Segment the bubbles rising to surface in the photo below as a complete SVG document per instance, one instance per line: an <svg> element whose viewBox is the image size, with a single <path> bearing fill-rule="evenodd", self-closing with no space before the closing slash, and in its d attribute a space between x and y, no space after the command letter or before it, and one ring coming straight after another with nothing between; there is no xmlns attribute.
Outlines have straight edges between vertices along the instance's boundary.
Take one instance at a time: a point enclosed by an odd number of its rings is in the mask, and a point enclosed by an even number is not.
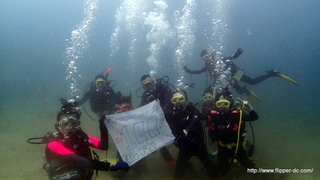
<svg viewBox="0 0 320 180"><path fill-rule="evenodd" d="M219 58L216 62L214 71L215 77L215 81L214 86L215 92L213 93L216 93L221 90L226 88L230 85L231 81L231 70L228 66L227 61L226 63L220 59Z"/></svg>
<svg viewBox="0 0 320 180"><path fill-rule="evenodd" d="M67 61L65 64L69 64L67 66L67 75L66 79L69 83L69 88L71 97L75 97L80 91L77 87L77 78L80 78L81 76L76 74L78 73L77 68L78 62L79 60L82 56L83 52L87 49L89 45L88 40L90 31L93 26L93 22L95 21L95 18L93 14L96 8L97 8L98 0L88 0L85 2L85 6L84 13L85 17L79 25L77 25L77 29L72 31L71 34L71 38L66 41L72 45L69 45L71 46L66 48L65 54Z"/></svg>
<svg viewBox="0 0 320 180"><path fill-rule="evenodd" d="M175 50L174 59L175 63L175 67L178 71L179 77L176 83L177 88L181 89L185 88L183 84L184 74L182 67L185 63L185 59L189 58L190 60L192 49L193 51L195 40L195 34L194 36L196 26L196 22L193 16L194 16L194 12L196 7L196 4L194 0L187 0L182 10L182 15L180 16L180 12L176 10L174 13L175 21L174 19L175 25L175 29L178 38L177 41L178 46Z"/></svg>
<svg viewBox="0 0 320 180"><path fill-rule="evenodd" d="M143 23L144 12L146 9L146 2L143 0L125 0L120 6L117 10L117 12L115 16L115 29L111 36L109 41L111 52L110 57L115 58L116 54L119 50L121 48L119 43L119 39L121 34L127 34L131 40L131 42L129 50L129 54L133 55L135 52L136 48L137 40L139 40L139 29L141 26L142 21Z"/></svg>
<svg viewBox="0 0 320 180"><path fill-rule="evenodd" d="M169 39L173 34L173 32L169 23L166 19L166 16L165 11L168 6L165 1L155 1L154 4L155 6L154 11L148 13L145 18L144 23L146 25L150 27L150 31L148 33L146 37L148 43L150 43L148 49L151 53L147 59L148 64L151 69L151 72L157 72L157 71L160 66L158 58L158 56L160 52L161 47L165 45L169 40Z"/></svg>

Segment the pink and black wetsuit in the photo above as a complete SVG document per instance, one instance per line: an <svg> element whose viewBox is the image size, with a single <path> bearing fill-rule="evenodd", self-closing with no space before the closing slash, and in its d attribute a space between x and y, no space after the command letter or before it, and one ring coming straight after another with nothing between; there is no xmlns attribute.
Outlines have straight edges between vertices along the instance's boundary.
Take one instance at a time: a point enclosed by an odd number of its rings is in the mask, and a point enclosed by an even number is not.
<svg viewBox="0 0 320 180"><path fill-rule="evenodd" d="M92 159L90 147L93 147L100 150L100 141L96 139L89 136L80 129L66 137L59 133L59 140L52 141L47 144L45 153L47 161L49 165L48 174L51 180L52 179L91 179L94 169L100 169L96 166L99 166L99 161Z"/></svg>

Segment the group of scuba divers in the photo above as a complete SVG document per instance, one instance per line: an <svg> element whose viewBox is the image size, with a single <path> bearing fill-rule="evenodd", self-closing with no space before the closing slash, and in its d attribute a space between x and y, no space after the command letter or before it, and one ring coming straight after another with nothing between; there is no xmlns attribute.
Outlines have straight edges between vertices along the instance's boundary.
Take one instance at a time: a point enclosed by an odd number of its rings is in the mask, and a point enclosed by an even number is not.
<svg viewBox="0 0 320 180"><path fill-rule="evenodd" d="M144 92L142 93L140 107L158 99L166 120L175 138L174 145L180 150L177 157L172 156L167 146L161 148L160 153L167 165L175 167L174 174L174 179L182 179L190 164L190 159L194 156L198 158L211 179L226 174L230 169L232 164L237 163L246 168L256 168L254 161L248 158L253 154L254 142L250 145L245 136L246 121L252 128L251 121L258 120L258 115L253 109L249 102L241 99L233 100L229 87L233 87L240 94L245 93L251 101L260 102L259 98L245 87L238 84L239 81L254 85L270 77L277 76L298 85L294 80L274 70L269 71L265 74L256 78L250 78L231 61L241 55L243 51L239 48L233 56L222 57L221 53L205 50L200 55L205 64L202 69L193 71L184 66L185 73L198 74L207 71L213 80L219 79L220 74L216 67L219 60L226 65L222 67L229 72L230 80L227 86L217 87L217 81L203 91L201 112L193 103L188 101L188 96L185 90L181 88L175 88L170 84L167 76L158 79L149 75L143 75L140 80ZM129 111L133 109L131 93L127 96L123 96L120 91L116 92L113 89L114 85L112 80L108 80L109 70L105 73L98 74L93 82L89 83L81 99L60 100L63 105L57 116L57 120L55 124L56 133L48 133L44 137L27 139L29 143L38 144L46 144L43 166L51 180L79 179L84 180L93 178L98 170L107 171L117 171L125 174L129 169L136 171L142 176L149 172L146 159L142 159L130 167L119 157L116 163L112 164L107 161L101 161L91 147L103 150L107 150L109 146L109 134L104 122L105 115ZM81 129L80 124L81 111L79 106L84 104L89 99L91 110L99 117L100 140L94 138L88 135ZM211 153L207 150L206 135L212 143L217 142L217 153Z"/></svg>

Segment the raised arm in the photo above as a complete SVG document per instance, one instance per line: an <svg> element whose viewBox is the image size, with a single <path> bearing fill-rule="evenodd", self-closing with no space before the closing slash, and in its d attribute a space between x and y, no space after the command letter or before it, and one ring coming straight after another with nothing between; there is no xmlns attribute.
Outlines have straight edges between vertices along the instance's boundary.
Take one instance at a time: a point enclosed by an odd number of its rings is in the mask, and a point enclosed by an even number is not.
<svg viewBox="0 0 320 180"><path fill-rule="evenodd" d="M243 52L244 51L240 48L238 48L236 52L234 52L236 53L230 56L223 57L223 60L225 60L229 59L230 60L238 58Z"/></svg>

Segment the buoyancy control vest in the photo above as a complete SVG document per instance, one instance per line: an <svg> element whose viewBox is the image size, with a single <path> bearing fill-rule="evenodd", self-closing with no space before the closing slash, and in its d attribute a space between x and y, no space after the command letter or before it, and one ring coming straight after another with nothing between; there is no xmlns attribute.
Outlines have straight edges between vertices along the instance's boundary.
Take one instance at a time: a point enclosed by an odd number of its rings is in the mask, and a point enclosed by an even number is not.
<svg viewBox="0 0 320 180"><path fill-rule="evenodd" d="M239 140L240 143L244 141L245 125L245 120L244 122L241 116L242 116L242 110L238 109L232 109L231 111L222 113L216 110L211 110L209 117L209 135L212 141L220 141L224 144L235 143L237 143L238 139L238 135L239 137L240 135ZM238 130L240 125L240 133Z"/></svg>

